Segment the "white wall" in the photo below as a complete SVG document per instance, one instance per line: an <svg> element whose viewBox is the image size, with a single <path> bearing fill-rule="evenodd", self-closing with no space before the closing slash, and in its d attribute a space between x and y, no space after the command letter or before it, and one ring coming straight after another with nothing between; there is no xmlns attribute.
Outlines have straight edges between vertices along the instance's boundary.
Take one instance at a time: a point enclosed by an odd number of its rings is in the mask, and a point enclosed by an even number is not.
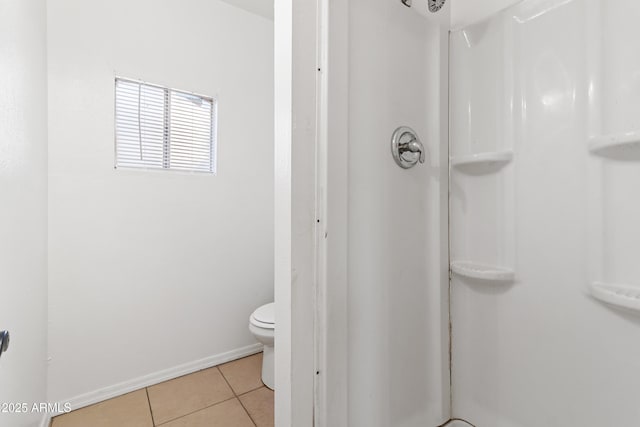
<svg viewBox="0 0 640 427"><path fill-rule="evenodd" d="M29 404L46 401L46 228L47 196L46 181L47 173L46 154L46 6L43 0L14 1L2 0L0 6L0 201L0 329L10 329L12 339L9 351L0 358L0 403L24 402ZM36 413L12 415L3 411L0 415L0 427L36 426L43 414Z"/></svg>
<svg viewBox="0 0 640 427"><path fill-rule="evenodd" d="M472 174L452 171L452 232L467 223L466 239L452 237L452 257L461 254L502 262L515 271L515 283L493 283L453 275L452 286L453 382L453 413L479 427L590 427L638 425L640 420L638 373L640 369L639 313L603 303L589 294L591 284L626 285L622 292L609 294L616 300L637 305L640 288L640 238L638 186L640 179L640 115L640 63L638 56L640 5L632 0L610 2L603 0L527 0L483 23L452 34L452 143L453 155L512 149L515 157L505 168ZM595 137L595 141L631 141L626 146L614 147L606 152L589 152ZM466 83L483 89L465 90Z"/></svg>
<svg viewBox="0 0 640 427"><path fill-rule="evenodd" d="M48 6L49 68L50 203L49 234L50 354L49 397L52 401L76 397L76 402L85 403L122 387L117 384L185 364L219 360L214 357L255 343L248 330L248 316L259 305L273 300L273 22L216 0L157 1L145 0L90 1L80 0L50 0ZM157 171L114 170L114 74L216 96L219 102L218 176Z"/></svg>
<svg viewBox="0 0 640 427"><path fill-rule="evenodd" d="M349 426L358 427L397 426L404 427L440 425L449 419L448 330L448 251L446 246L448 169L447 142L447 49L449 6L428 20L396 1L380 0L354 0L349 3L349 55L348 234L348 330ZM405 171L396 165L390 153L391 134L398 126L410 126L416 131L427 151L425 163Z"/></svg>
<svg viewBox="0 0 640 427"><path fill-rule="evenodd" d="M451 28L457 29L476 22L480 21L489 17L497 12L523 0L449 0L451 3Z"/></svg>

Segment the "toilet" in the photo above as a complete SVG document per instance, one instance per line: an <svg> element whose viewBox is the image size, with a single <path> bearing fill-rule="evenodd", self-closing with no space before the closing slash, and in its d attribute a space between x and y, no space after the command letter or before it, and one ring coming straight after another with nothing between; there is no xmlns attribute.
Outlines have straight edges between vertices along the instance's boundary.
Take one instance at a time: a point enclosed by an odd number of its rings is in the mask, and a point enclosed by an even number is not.
<svg viewBox="0 0 640 427"><path fill-rule="evenodd" d="M259 342L263 344L262 381L269 389L274 390L274 339L275 317L275 303L269 303L257 308L251 315L249 321L249 330Z"/></svg>

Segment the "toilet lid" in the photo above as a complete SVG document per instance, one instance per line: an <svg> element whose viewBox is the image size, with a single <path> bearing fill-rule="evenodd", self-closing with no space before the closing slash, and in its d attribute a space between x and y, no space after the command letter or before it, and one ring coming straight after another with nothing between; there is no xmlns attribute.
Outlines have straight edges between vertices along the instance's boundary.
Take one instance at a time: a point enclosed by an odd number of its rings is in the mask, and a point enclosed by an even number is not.
<svg viewBox="0 0 640 427"><path fill-rule="evenodd" d="M253 312L252 317L259 322L266 324L275 324L275 303L270 303L262 306L257 309Z"/></svg>

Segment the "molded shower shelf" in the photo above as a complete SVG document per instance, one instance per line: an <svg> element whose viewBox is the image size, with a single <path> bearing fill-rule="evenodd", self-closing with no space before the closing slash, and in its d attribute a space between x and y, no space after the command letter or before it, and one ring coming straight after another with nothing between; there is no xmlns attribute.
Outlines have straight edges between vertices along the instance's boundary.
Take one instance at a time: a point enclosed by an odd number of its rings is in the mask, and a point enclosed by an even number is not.
<svg viewBox="0 0 640 427"><path fill-rule="evenodd" d="M513 152L509 150L506 151L481 153L464 156L456 156L451 158L451 164L455 167L461 167L475 165L491 165L493 166L501 164L505 164L511 161L513 157Z"/></svg>
<svg viewBox="0 0 640 427"><path fill-rule="evenodd" d="M465 421L459 419L455 419L448 422L444 427L473 427L473 426Z"/></svg>
<svg viewBox="0 0 640 427"><path fill-rule="evenodd" d="M640 288L628 285L610 284L599 282L594 282L591 286L591 294L596 298L606 303L638 311L640 311Z"/></svg>
<svg viewBox="0 0 640 427"><path fill-rule="evenodd" d="M451 263L451 271L456 274L462 276L472 278L492 281L505 282L513 281L515 277L514 271L506 268L465 261L455 261Z"/></svg>
<svg viewBox="0 0 640 427"><path fill-rule="evenodd" d="M624 150L640 150L640 131L635 131L626 133L592 137L589 140L589 150L595 154L600 154L606 151L617 149Z"/></svg>

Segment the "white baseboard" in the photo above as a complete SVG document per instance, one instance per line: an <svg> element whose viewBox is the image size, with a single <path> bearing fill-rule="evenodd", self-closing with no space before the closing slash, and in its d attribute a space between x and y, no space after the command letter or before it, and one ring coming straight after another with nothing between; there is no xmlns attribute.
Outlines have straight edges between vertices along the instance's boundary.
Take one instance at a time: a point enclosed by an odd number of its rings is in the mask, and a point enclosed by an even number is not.
<svg viewBox="0 0 640 427"><path fill-rule="evenodd" d="M205 358L153 373L77 396L66 400L61 400L61 402L69 402L72 410L75 410L87 406L121 395L188 374L204 369L234 360L254 354L259 353L263 348L262 344L257 343L248 346ZM41 427L49 427L43 419ZM50 419L51 415L47 417Z"/></svg>

